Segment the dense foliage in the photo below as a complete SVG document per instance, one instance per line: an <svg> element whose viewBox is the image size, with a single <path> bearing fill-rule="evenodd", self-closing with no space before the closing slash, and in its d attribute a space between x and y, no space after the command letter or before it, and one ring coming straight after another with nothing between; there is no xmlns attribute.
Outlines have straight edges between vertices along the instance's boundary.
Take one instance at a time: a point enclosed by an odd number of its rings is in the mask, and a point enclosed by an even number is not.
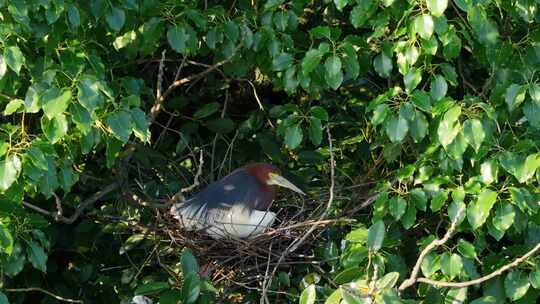
<svg viewBox="0 0 540 304"><path fill-rule="evenodd" d="M146 295L157 303L259 302L260 290L213 282L199 273L196 258L188 251L175 252L161 240L131 228L152 223L156 213L125 199L124 190L131 189L157 202L193 183L199 151L204 152L202 185L249 161L272 161L308 190L329 187L330 152L336 157L336 196L331 216L344 217L363 203L354 191L356 185L376 181L371 193L381 193L352 226L329 227L311 251L321 263L301 265L281 272L268 288L279 293L268 293L270 303L418 303L535 303L540 296L540 261L532 255L488 280L456 289L414 279L406 283L418 261L417 275L434 281L461 282L482 277L520 257L540 243L540 17L538 0L484 0L184 1L126 0L104 1L0 0L0 179L0 303L57 302L53 296L93 303L128 303L136 295ZM419 261L420 252L436 239L443 239ZM325 127L332 133L333 152L329 148Z"/></svg>

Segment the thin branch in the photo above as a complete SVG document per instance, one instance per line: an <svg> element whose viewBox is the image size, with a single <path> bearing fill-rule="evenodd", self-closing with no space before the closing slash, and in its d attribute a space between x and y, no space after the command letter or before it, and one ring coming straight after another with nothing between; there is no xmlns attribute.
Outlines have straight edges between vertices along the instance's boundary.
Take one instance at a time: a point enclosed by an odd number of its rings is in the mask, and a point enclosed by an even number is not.
<svg viewBox="0 0 540 304"><path fill-rule="evenodd" d="M81 300L76 300L62 297L44 289L37 287L29 287L27 288L7 288L3 289L3 291L10 292L40 292L46 294L51 297L55 298L57 300L70 303L85 303Z"/></svg>
<svg viewBox="0 0 540 304"><path fill-rule="evenodd" d="M165 48L162 52L161 60L160 60L159 64L157 81L156 90L156 97L159 99L161 97L162 93L162 88L164 69L164 64L166 52Z"/></svg>
<svg viewBox="0 0 540 304"><path fill-rule="evenodd" d="M161 110L164 101L176 88L193 81L201 78L213 71L222 66L231 60L235 56L236 52L240 47L242 45L238 45L235 49L230 57L216 63L212 65L200 73L179 79L175 79L175 80L165 91L161 96L157 97L152 107L149 112L149 121L153 122Z"/></svg>
<svg viewBox="0 0 540 304"><path fill-rule="evenodd" d="M410 277L406 280L402 282L398 289L403 290L415 284L418 280L418 275L423 261L426 256L436 247L444 245L450 238L454 232L457 227L460 218L462 213L464 212L464 208L461 208L457 213L454 219L453 219L449 228L443 237L444 238L434 240L424 248L421 252L411 273Z"/></svg>
<svg viewBox="0 0 540 304"><path fill-rule="evenodd" d="M46 216L52 217L55 221L67 224L71 224L77 220L82 214L85 209L89 207L102 198L102 197L115 190L119 187L119 183L114 183L107 186L102 190L97 192L89 198L84 201L76 208L74 213L70 217L66 217L62 215L59 211L55 212L51 212L36 206L32 204L27 202L23 202L23 206L33 210ZM56 202L58 208L59 204L61 207L61 202L58 198Z"/></svg>
<svg viewBox="0 0 540 304"><path fill-rule="evenodd" d="M535 247L522 256L517 258L509 264L505 265L489 274L474 280L467 281L461 282L449 282L432 280L427 278L419 278L415 281L419 282L442 287L461 288L470 286L480 284L502 274L503 273L515 267L536 253L540 250L540 242Z"/></svg>
<svg viewBox="0 0 540 304"><path fill-rule="evenodd" d="M333 204L334 197L335 179L335 163L333 151L332 139L329 127L327 127L327 133L329 144L330 166L330 176L331 182L329 190L329 198L325 209L317 221L318 222L325 220ZM279 258L277 262L267 283L267 286L270 286L277 270L280 265L283 261L287 255L295 251L313 232L318 226L317 224L313 224L303 235L303 236L290 244L284 251ZM267 296L263 292L262 297ZM267 289L265 287L263 291Z"/></svg>
<svg viewBox="0 0 540 304"><path fill-rule="evenodd" d="M199 180L202 174L202 170L204 162L204 158L203 156L204 154L202 148L200 151L198 168L196 174L194 178L194 181L192 185L181 189L180 192L183 193L191 192L194 189L200 185L200 180Z"/></svg>
<svg viewBox="0 0 540 304"><path fill-rule="evenodd" d="M329 198L325 209L317 221L323 221L328 215L330 211L333 204L334 199L335 177L335 162L333 152L332 140L330 131L328 126L327 128L327 132L329 144L330 164L330 174L331 182L329 190ZM317 225L312 225L310 228L300 239L293 243L288 247L291 247L288 253L291 253L297 250L297 249L313 232L317 227Z"/></svg>

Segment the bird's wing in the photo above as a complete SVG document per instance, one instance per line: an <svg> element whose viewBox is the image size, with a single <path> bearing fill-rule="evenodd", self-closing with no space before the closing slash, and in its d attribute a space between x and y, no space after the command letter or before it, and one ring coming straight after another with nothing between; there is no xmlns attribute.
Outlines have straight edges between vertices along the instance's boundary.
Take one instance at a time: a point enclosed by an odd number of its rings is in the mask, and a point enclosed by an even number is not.
<svg viewBox="0 0 540 304"><path fill-rule="evenodd" d="M243 171L237 170L221 180L213 183L183 203L175 204L171 209L171 214L188 230L200 230L211 225L235 206L250 210L259 204L261 188L255 178L247 174ZM250 203L245 206L246 202Z"/></svg>

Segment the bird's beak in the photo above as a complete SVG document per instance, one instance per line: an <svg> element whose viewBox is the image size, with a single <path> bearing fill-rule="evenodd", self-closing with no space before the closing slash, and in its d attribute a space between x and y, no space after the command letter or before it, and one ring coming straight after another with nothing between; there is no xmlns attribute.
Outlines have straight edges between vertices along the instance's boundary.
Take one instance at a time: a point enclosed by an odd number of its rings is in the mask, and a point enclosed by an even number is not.
<svg viewBox="0 0 540 304"><path fill-rule="evenodd" d="M269 177L267 183L270 185L275 185L290 189L300 194L305 195L306 195L303 191L288 180L281 176L275 173L269 173Z"/></svg>

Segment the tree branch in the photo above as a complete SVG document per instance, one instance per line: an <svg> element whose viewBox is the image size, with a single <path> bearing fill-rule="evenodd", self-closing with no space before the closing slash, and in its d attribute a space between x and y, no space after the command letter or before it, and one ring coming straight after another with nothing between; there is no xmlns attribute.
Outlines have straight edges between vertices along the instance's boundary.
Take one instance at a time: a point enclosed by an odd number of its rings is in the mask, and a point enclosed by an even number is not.
<svg viewBox="0 0 540 304"><path fill-rule="evenodd" d="M433 249L446 243L450 238L454 232L457 227L458 221L461 215L464 211L464 208L461 208L457 213L451 224L449 228L443 237L444 238L434 240L424 248L421 252L411 273L410 277L406 280L402 282L398 289L401 291L415 284L418 280L418 276L422 263L424 259Z"/></svg>
<svg viewBox="0 0 540 304"><path fill-rule="evenodd" d="M74 213L70 217L66 217L62 215L61 208L61 202L59 198L55 195L57 209L60 205L60 209L55 212L48 211L32 204L27 202L23 202L23 206L49 217L52 217L55 221L67 224L71 224L77 220L82 214L85 209L89 207L102 198L102 197L115 190L119 187L119 183L114 183L107 186L102 190L98 191L89 198L84 201L76 208Z"/></svg>
<svg viewBox="0 0 540 304"><path fill-rule="evenodd" d="M535 247L522 256L517 258L509 264L505 265L489 274L474 280L467 281L461 282L453 282L439 281L433 280L426 278L419 278L415 281L441 287L460 288L466 287L479 284L489 280L515 267L533 255L540 250L540 242Z"/></svg>
<svg viewBox="0 0 540 304"><path fill-rule="evenodd" d="M176 77L174 82L159 96L157 96L153 106L150 110L148 118L152 123L160 112L164 101L176 88L193 81L201 78L225 64L231 60L235 55L241 44L239 44L235 49L230 57L216 63L210 66L206 69L200 73L179 79ZM177 72L177 76L179 76Z"/></svg>
<svg viewBox="0 0 540 304"><path fill-rule="evenodd" d="M52 293L52 292L46 290L38 287L29 287L27 288L7 288L3 289L3 291L10 292L40 292L45 294L56 299L57 300L70 303L85 303L81 300L75 300L67 298L62 297Z"/></svg>

